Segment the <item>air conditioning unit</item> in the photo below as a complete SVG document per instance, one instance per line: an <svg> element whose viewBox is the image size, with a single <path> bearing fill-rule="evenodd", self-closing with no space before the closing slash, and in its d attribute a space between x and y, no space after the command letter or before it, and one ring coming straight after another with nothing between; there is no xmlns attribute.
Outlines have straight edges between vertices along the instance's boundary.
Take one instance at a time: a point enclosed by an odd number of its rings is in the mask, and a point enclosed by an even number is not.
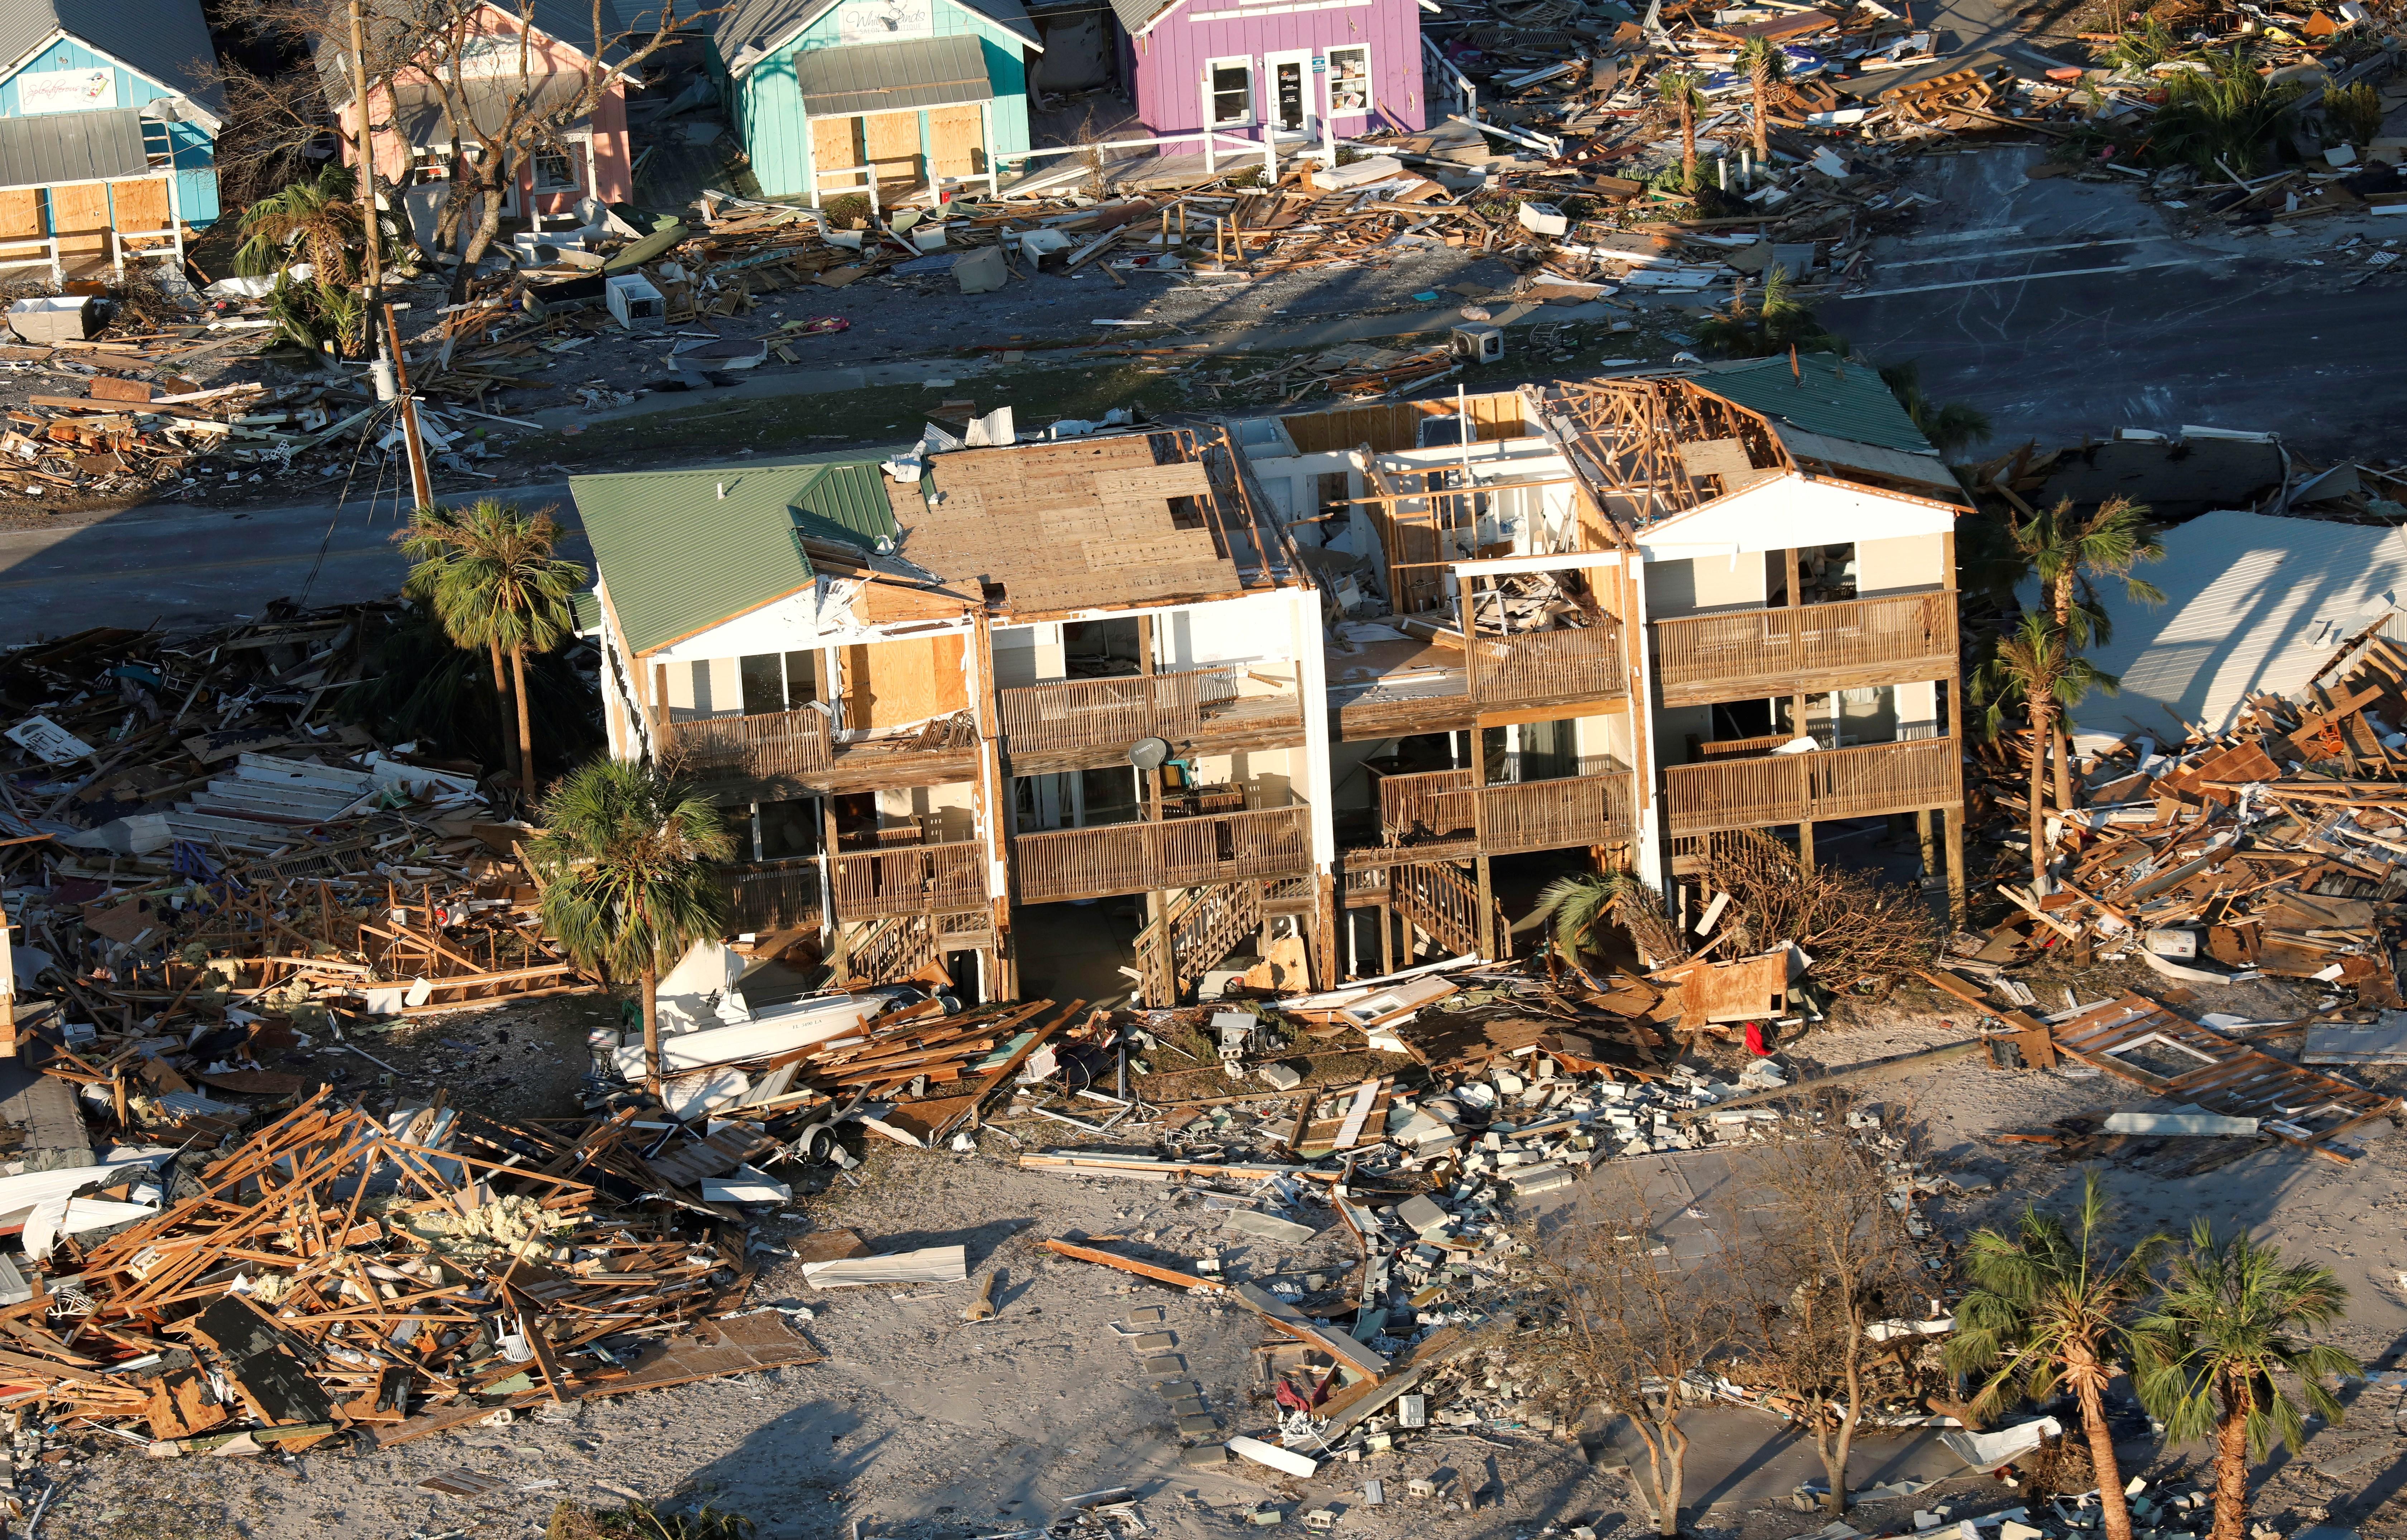
<svg viewBox="0 0 2407 1540"><path fill-rule="evenodd" d="M1451 328L1452 351L1468 362L1484 364L1499 362L1504 357L1504 339L1501 327L1488 323L1467 323Z"/></svg>

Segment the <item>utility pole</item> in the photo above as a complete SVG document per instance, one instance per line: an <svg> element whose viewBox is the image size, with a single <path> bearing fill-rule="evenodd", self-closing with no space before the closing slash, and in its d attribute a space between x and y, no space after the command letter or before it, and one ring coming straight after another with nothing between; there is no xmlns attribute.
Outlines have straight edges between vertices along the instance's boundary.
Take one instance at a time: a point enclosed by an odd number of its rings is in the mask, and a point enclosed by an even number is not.
<svg viewBox="0 0 2407 1540"><path fill-rule="evenodd" d="M365 251L365 311L374 356L371 367L378 401L399 400L415 508L432 506L433 493L413 399L408 393L397 333L391 309L381 293L381 228L377 206L370 104L360 0L349 0L348 9L357 121L357 156L359 190Z"/></svg>

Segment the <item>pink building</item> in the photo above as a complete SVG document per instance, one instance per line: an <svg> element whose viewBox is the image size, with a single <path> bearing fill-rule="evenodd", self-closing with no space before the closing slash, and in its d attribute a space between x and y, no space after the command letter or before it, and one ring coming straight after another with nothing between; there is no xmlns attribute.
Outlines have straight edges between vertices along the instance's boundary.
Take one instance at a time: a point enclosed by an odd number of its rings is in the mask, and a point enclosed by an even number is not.
<svg viewBox="0 0 2407 1540"><path fill-rule="evenodd" d="M1318 139L1324 125L1339 138L1387 129L1417 130L1427 125L1428 107L1422 75L1419 0L1111 0L1120 25L1121 72L1141 120L1156 134L1184 133L1208 126L1247 137Z"/></svg>
<svg viewBox="0 0 2407 1540"><path fill-rule="evenodd" d="M573 101L583 93L595 58L592 10L580 0L535 0L522 7L486 3L473 13L482 31L461 70L461 93L470 124L455 130L441 89L431 75L403 76L390 93L381 87L370 93L377 171L394 186L439 190L447 178L456 138L471 156L479 153L478 127L492 133L506 121L511 102L531 87L536 107ZM505 198L503 213L507 220L573 216L579 200L626 201L634 192L625 99L627 81L611 78L594 109L563 133L564 150L534 153ZM330 37L320 44L319 63L341 118L344 162L354 161L355 116L347 54ZM624 61L624 28L610 0L601 0L604 36L598 56L605 68ZM432 191L408 198L413 206L434 201Z"/></svg>

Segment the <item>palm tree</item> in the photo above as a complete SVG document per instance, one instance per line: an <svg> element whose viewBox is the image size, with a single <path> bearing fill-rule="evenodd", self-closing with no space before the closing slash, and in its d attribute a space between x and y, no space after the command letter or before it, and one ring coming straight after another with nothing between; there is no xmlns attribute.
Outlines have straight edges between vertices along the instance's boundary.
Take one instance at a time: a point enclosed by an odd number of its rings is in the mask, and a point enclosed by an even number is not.
<svg viewBox="0 0 2407 1540"><path fill-rule="evenodd" d="M1628 872L1610 872L1600 875L1572 874L1556 878L1543 889L1532 910L1512 927L1517 931L1545 928L1549 939L1549 969L1559 958L1592 988L1601 988L1581 959L1601 950L1604 932L1615 923L1623 924L1650 957L1668 948L1675 952L1679 946L1654 893ZM1671 956L1659 956L1660 963L1676 960Z"/></svg>
<svg viewBox="0 0 2407 1540"><path fill-rule="evenodd" d="M1785 267L1775 265L1768 270L1758 305L1750 311L1742 289L1734 292L1730 310L1704 316L1695 328L1699 340L1733 357L1765 357L1794 350L1844 354L1847 344L1822 327L1812 308L1790 297L1791 279Z"/></svg>
<svg viewBox="0 0 2407 1540"><path fill-rule="evenodd" d="M580 965L641 984L647 1083L656 1096L660 1091L658 979L697 941L719 938L725 931L726 900L705 863L727 859L734 848L714 806L687 788L641 764L605 758L590 762L556 781L542 805L543 832L527 844L528 860L542 887L539 910L542 926Z"/></svg>
<svg viewBox="0 0 2407 1540"><path fill-rule="evenodd" d="M1763 37L1752 37L1744 44L1738 54L1738 63L1748 76L1753 104L1752 118L1754 153L1759 163L1768 159L1769 93L1771 86L1787 78L1787 60L1778 45Z"/></svg>
<svg viewBox="0 0 2407 1540"><path fill-rule="evenodd" d="M1684 190L1693 195L1699 186L1696 140L1697 115L1703 108L1704 99L1700 89L1702 78L1693 71L1668 69L1658 75L1657 81L1659 97L1674 108L1679 121L1683 148Z"/></svg>
<svg viewBox="0 0 2407 1540"><path fill-rule="evenodd" d="M2015 631L2000 640L1993 655L1974 671L1969 692L1974 704L1985 706L1984 734L1994 738L2001 728L2005 705L2019 702L2026 709L2030 730L2028 820L2034 890L2044 890L2045 879L2044 801L2047 751L2060 720L2095 688L2112 695L2119 692L2119 678L2070 650L2062 631L2042 613L2025 613Z"/></svg>
<svg viewBox="0 0 2407 1540"><path fill-rule="evenodd" d="M2207 71L2181 70L2166 78L2167 100L2150 123L2150 134L2158 157L2186 162L2210 174L2226 165L2242 177L2253 175L2278 141L2305 87L2297 81L2272 83L2235 49L2228 53L2206 53Z"/></svg>
<svg viewBox="0 0 2407 1540"><path fill-rule="evenodd" d="M349 287L360 281L359 250L363 238L353 173L346 166L329 164L312 179L296 181L251 205L240 214L239 231L243 238L234 256L236 272L250 277L280 272L299 254L306 254L320 283Z"/></svg>
<svg viewBox="0 0 2407 1540"><path fill-rule="evenodd" d="M2111 1216L2100 1177L2087 1175L2072 1229L2058 1216L2026 1206L2012 1234L1988 1227L1973 1236L1966 1257L1973 1286L1957 1308L1958 1330L1944 1352L1950 1369L1983 1376L1972 1407L1985 1416L2022 1399L2042 1401L2069 1388L2079 1405L2101 1497L2106 1540L2130 1540L2130 1518L2101 1396L2118 1363L2133 1357L2131 1312L2151 1290L2148 1268L2166 1244L2162 1236L2151 1236L2120 1256L2105 1241Z"/></svg>
<svg viewBox="0 0 2407 1540"><path fill-rule="evenodd" d="M585 568L552 554L563 531L546 511L527 516L513 505L483 498L465 509L421 507L394 537L414 563L404 592L427 601L455 644L466 649L484 646L491 655L497 697L517 702L517 769L522 788L532 793L534 783L530 723L525 691L525 660L528 652L548 653L574 629L569 597L587 580ZM501 659L511 659L513 685L504 686ZM504 738L510 737L506 715Z"/></svg>
<svg viewBox="0 0 2407 1540"><path fill-rule="evenodd" d="M2162 560L2165 548L2147 523L2148 507L2120 496L2106 498L2087 515L2076 514L2069 498L2026 521L2008 523L2013 544L2040 585L2047 611L2070 650L2077 652L2112 637L2112 619L2098 599L2094 578L2120 577L2129 600L2152 606L2166 602L2162 591L2131 574L2136 563ZM2060 720L2058 728L2056 785L2058 807L2072 807L2070 734Z"/></svg>
<svg viewBox="0 0 2407 1540"><path fill-rule="evenodd" d="M1990 438L1993 428L1988 415L1964 404L1939 405L1930 401L1919 381L1918 364L1911 361L1880 368L1880 376L1917 430L1940 455L1952 463L1955 455Z"/></svg>
<svg viewBox="0 0 2407 1540"><path fill-rule="evenodd" d="M2305 1342L2294 1333L2328 1326L2344 1317L2348 1291L2322 1263L2285 1263L2277 1248L2256 1244L2244 1233L2218 1242L2208 1219L2195 1220L2187 1252L2176 1259L2158 1302L2136 1325L2140 1363L2135 1384L2149 1413L2164 1423L2169 1443L2215 1436L2215 1513L2212 1540L2242 1540L2246 1525L2248 1461L2264 1458L2275 1440L2296 1449L2305 1437L2300 1407L2272 1378L2277 1372L2296 1377L2308 1405L2329 1424L2341 1423L2344 1409L2323 1379L2362 1377L2363 1368L2350 1356L2329 1344Z"/></svg>

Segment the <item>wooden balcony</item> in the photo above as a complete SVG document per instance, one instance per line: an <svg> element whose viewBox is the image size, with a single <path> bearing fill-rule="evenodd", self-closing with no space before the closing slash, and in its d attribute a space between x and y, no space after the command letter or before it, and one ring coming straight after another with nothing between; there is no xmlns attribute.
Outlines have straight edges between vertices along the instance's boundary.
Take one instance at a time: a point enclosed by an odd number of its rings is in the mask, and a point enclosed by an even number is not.
<svg viewBox="0 0 2407 1540"><path fill-rule="evenodd" d="M1932 592L1654 621L1654 674L1664 706L1674 706L1950 677L1958 668L1956 596L1953 592Z"/></svg>
<svg viewBox="0 0 2407 1540"><path fill-rule="evenodd" d="M1012 844L1020 901L1033 904L1193 887L1247 877L1290 877L1310 871L1308 808L1299 805L1279 808L1016 835Z"/></svg>
<svg viewBox="0 0 2407 1540"><path fill-rule="evenodd" d="M1181 746L1207 738L1218 748L1266 747L1301 739L1303 720L1300 699L1291 692L1275 696L1241 696L1237 670L1218 667L1153 675L1064 680L1006 688L997 692L1003 730L1017 773L1033 773L1118 760L1137 741L1155 736Z"/></svg>
<svg viewBox="0 0 2407 1540"><path fill-rule="evenodd" d="M989 899L985 885L986 861L982 844L975 840L893 848L834 856L831 882L836 918L847 923L876 918L958 912L981 908Z"/></svg>
<svg viewBox="0 0 2407 1540"><path fill-rule="evenodd" d="M729 906L731 927L734 932L759 934L795 929L818 930L822 915L819 870L815 857L773 862L726 865L716 868Z"/></svg>
<svg viewBox="0 0 2407 1540"><path fill-rule="evenodd" d="M1960 806L1962 797L1960 743L1950 736L1667 768L1663 797L1666 833L1679 835Z"/></svg>
<svg viewBox="0 0 2407 1540"><path fill-rule="evenodd" d="M1382 836L1392 845L1411 840L1456 841L1474 837L1476 852L1493 855L1619 843L1633 838L1632 797L1628 766L1600 756L1573 777L1474 787L1470 768L1387 777L1380 782Z"/></svg>
<svg viewBox="0 0 2407 1540"><path fill-rule="evenodd" d="M1619 621L1608 614L1585 627L1474 636L1468 656L1468 692L1484 709L1573 699L1618 697L1628 693L1628 677Z"/></svg>
<svg viewBox="0 0 2407 1540"><path fill-rule="evenodd" d="M975 734L964 717L937 722L919 733L837 742L825 713L806 708L788 712L707 718L666 723L659 733L664 763L709 786L746 784L784 791L847 791L890 787L933 785L969 778L976 773Z"/></svg>
<svg viewBox="0 0 2407 1540"><path fill-rule="evenodd" d="M706 779L732 777L763 781L794 780L826 773L833 758L828 716L813 708L770 714L706 718L668 723L663 733L663 756L689 773Z"/></svg>
<svg viewBox="0 0 2407 1540"><path fill-rule="evenodd" d="M1556 716L1595 715L1627 706L1630 668L1622 623L1604 614L1591 625L1545 631L1477 635L1466 653L1459 630L1404 642L1372 642L1330 660L1330 698L1336 710L1335 734L1341 741L1362 742L1427 733L1460 731L1477 726L1483 716L1512 711L1534 711Z"/></svg>

